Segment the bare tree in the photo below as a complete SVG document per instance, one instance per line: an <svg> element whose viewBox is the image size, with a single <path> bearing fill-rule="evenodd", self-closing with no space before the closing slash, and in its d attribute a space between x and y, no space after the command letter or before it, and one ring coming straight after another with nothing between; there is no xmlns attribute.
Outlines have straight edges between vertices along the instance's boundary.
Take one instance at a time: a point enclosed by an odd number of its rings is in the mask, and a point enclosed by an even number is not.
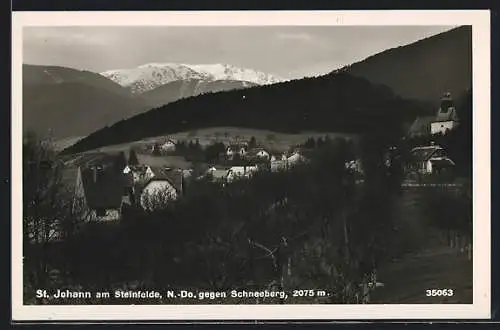
<svg viewBox="0 0 500 330"><path fill-rule="evenodd" d="M25 263L25 273L29 273L28 280L34 287L42 287L48 284L49 278L49 260L48 251L51 243L70 237L78 228L80 223L84 218L84 209L79 200L74 198L74 194L66 190L63 184L62 179L64 164L58 158L49 139L41 140L31 133L24 138L23 149L23 239Z"/></svg>

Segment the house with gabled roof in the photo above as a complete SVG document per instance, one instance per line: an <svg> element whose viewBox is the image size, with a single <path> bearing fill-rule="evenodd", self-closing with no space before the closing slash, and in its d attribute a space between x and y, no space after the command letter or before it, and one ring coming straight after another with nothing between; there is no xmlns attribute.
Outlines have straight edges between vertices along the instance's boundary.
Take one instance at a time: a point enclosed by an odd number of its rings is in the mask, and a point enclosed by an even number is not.
<svg viewBox="0 0 500 330"><path fill-rule="evenodd" d="M246 159L252 162L256 162L269 161L271 157L271 154L265 148L261 147L257 147L251 149L246 152L245 159Z"/></svg>
<svg viewBox="0 0 500 330"><path fill-rule="evenodd" d="M454 167L455 163L448 156L445 150L441 147L432 143L431 145L427 146L416 147L411 150L411 156L412 160L410 165L412 169L422 174L432 174L447 170Z"/></svg>
<svg viewBox="0 0 500 330"><path fill-rule="evenodd" d="M165 153L174 152L176 149L176 141L172 139L168 138L160 147L160 151Z"/></svg>
<svg viewBox="0 0 500 330"><path fill-rule="evenodd" d="M131 184L130 178L122 173L112 166L100 165L91 165L86 167L66 168L63 172L63 177L62 182L65 188L65 192L72 196L72 208L78 211L79 216L85 221L106 221L119 220L121 216L122 203L127 200L129 196Z"/></svg>
<svg viewBox="0 0 500 330"><path fill-rule="evenodd" d="M127 177L122 174L111 169L101 168L98 165L93 167L81 170L81 180L84 196L85 205L90 211L90 216L91 220L107 221L114 220L119 220L121 216L122 198L126 192L125 190Z"/></svg>

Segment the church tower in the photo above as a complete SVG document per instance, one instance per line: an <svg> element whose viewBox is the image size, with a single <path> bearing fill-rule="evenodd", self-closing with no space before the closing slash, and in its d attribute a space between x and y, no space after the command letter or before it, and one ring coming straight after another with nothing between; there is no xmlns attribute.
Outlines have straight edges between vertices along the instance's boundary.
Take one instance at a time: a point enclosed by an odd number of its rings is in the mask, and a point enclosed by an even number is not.
<svg viewBox="0 0 500 330"><path fill-rule="evenodd" d="M455 104L451 96L451 93L447 92L449 93L445 93L441 100L440 106L437 112L435 120L431 124L431 134L444 134L458 126L458 116L457 116Z"/></svg>

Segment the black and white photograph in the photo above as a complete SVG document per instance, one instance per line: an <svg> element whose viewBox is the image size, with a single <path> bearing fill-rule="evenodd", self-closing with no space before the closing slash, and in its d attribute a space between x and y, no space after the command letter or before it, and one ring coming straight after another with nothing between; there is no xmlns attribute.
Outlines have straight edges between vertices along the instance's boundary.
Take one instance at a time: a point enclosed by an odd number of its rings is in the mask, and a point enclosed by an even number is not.
<svg viewBox="0 0 500 330"><path fill-rule="evenodd" d="M282 13L149 13L66 13L19 13L13 16L13 159L13 222L13 284L14 314L20 319L70 317L63 310L72 304L73 318L108 317L114 307L121 319L140 318L141 311L157 319L221 319L228 318L250 319L413 318L472 318L489 314L489 183L489 12L473 11L459 13L365 12L365 18L353 13L324 12ZM243 304L248 310L230 309Z"/></svg>

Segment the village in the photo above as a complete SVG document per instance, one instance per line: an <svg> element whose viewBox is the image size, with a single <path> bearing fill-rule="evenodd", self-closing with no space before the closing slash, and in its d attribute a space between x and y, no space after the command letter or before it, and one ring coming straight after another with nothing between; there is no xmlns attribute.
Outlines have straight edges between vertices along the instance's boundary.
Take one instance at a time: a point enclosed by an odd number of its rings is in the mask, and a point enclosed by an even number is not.
<svg viewBox="0 0 500 330"><path fill-rule="evenodd" d="M260 145L253 136L250 140L239 139L226 143L214 141L209 146L200 146L198 140L182 141L168 138L144 145L140 148L130 149L127 156L125 152L113 153L91 153L83 154L66 162L63 177L63 183L72 197L74 206L78 204L84 211L85 221L118 221L128 210L151 211L156 207L164 206L182 197L190 182L194 180L207 180L223 186L237 180L250 178L259 171L286 171L297 165L307 163L315 148L307 142L302 145L291 146L288 150L275 151ZM405 159L403 153L396 147L389 148L385 156L385 166L390 166L395 162L401 163L406 178L405 182L431 181L438 175L452 174L455 163L448 155L444 148L430 140L430 144L412 146L409 158ZM441 105L435 116L416 119L403 139L429 140L428 136L445 135L458 126L458 119L454 103L450 94L446 92L441 101ZM358 182L362 182L363 168L361 159L352 159L345 162L345 168L355 174ZM188 158L189 150L194 150L204 157L202 162L181 162L176 166L172 166L171 159Z"/></svg>

